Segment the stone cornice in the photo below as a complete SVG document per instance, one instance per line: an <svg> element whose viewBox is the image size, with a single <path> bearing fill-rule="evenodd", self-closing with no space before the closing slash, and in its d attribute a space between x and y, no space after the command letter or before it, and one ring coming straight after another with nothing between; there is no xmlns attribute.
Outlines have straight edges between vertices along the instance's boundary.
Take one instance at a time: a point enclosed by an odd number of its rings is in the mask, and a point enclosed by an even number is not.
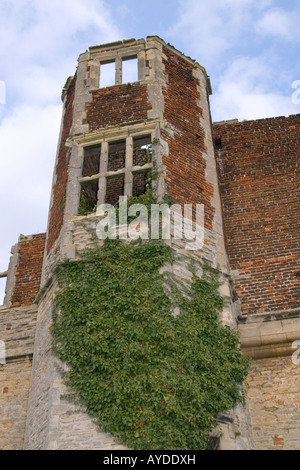
<svg viewBox="0 0 300 470"><path fill-rule="evenodd" d="M238 317L238 329L240 333L240 338L241 348L244 354L250 356L254 359L258 359L292 355L295 349L293 345L294 341L300 340L300 309L291 309L291 310L262 313L252 315L242 316Z"/></svg>

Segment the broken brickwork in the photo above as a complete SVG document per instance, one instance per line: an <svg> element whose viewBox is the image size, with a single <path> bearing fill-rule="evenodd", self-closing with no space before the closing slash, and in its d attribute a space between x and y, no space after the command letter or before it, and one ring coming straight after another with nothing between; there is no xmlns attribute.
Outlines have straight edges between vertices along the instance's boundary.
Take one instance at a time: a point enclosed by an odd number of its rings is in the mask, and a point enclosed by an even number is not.
<svg viewBox="0 0 300 470"><path fill-rule="evenodd" d="M44 253L46 234L39 234L26 237L20 237L18 245L18 260L15 273L15 279L14 288L11 297L11 307L15 307L28 306L33 304L40 289L42 265Z"/></svg>

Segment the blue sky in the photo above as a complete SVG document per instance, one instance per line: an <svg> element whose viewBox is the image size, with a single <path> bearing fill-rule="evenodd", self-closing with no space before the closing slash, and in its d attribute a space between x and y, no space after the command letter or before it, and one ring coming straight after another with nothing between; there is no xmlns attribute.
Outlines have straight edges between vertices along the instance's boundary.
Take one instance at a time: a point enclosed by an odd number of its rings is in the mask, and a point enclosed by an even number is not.
<svg viewBox="0 0 300 470"><path fill-rule="evenodd" d="M294 82L300 79L300 5L298 0L110 0L0 0L0 213L1 217L0 272L7 269L11 246L16 243L20 234L26 235L46 231L51 184L61 116L61 91L68 76L74 74L78 56L90 46L127 38L145 38L149 35L157 35L204 66L211 79L213 94L210 101L213 121L237 118L241 120L295 114L300 113L300 104L292 100ZM3 281L0 285L0 304L3 293Z"/></svg>

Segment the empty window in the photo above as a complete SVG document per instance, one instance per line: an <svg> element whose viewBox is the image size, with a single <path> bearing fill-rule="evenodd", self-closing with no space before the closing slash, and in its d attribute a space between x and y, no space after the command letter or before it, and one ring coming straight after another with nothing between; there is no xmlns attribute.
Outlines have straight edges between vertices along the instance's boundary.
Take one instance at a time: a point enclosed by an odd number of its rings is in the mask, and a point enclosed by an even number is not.
<svg viewBox="0 0 300 470"><path fill-rule="evenodd" d="M87 215L91 213L96 211L98 198L99 181L97 180L91 182L85 183L81 183L81 187L79 207L78 214L81 215Z"/></svg>
<svg viewBox="0 0 300 470"><path fill-rule="evenodd" d="M123 141L113 142L109 144L108 166L108 171L116 171L121 169L125 167L126 149L126 140L121 140Z"/></svg>
<svg viewBox="0 0 300 470"><path fill-rule="evenodd" d="M111 62L109 63L101 63L100 68L100 88L111 86L115 85L115 62Z"/></svg>
<svg viewBox="0 0 300 470"><path fill-rule="evenodd" d="M132 195L135 196L140 196L146 192L148 179L148 174L146 173L138 173L133 175L133 180Z"/></svg>
<svg viewBox="0 0 300 470"><path fill-rule="evenodd" d="M221 138L216 138L215 141L215 148L218 150L222 148L222 143Z"/></svg>
<svg viewBox="0 0 300 470"><path fill-rule="evenodd" d="M137 57L130 57L122 58L118 56L115 60L100 63L100 80L99 87L102 88L112 86L116 84L127 83L138 81L138 61Z"/></svg>
<svg viewBox="0 0 300 470"><path fill-rule="evenodd" d="M101 147L102 146L98 145L96 146L86 147L84 150L84 159L82 171L82 175L83 177L97 175L99 172L100 157L101 151Z"/></svg>
<svg viewBox="0 0 300 470"><path fill-rule="evenodd" d="M145 164L151 162L152 152L151 140L151 136L149 134L148 136L136 137L133 140L133 166L137 166L138 165L140 166Z"/></svg>
<svg viewBox="0 0 300 470"><path fill-rule="evenodd" d="M123 59L122 62L122 83L128 83L138 81L138 63L137 56L133 58Z"/></svg>
<svg viewBox="0 0 300 470"><path fill-rule="evenodd" d="M119 201L119 197L124 195L124 175L123 175L119 177L115 177L107 178L106 189L106 195L105 202L108 204L114 205Z"/></svg>

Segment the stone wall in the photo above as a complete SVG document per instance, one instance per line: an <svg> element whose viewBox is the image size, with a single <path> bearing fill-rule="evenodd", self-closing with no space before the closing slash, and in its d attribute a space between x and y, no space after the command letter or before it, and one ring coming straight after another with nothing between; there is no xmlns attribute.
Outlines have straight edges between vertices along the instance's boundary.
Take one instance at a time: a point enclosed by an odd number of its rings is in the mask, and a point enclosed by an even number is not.
<svg viewBox="0 0 300 470"><path fill-rule="evenodd" d="M290 355L286 357L269 358L253 361L251 366L247 380L248 388L247 396L251 416L254 444L255 449L272 450L299 450L300 434L300 429L299 425L300 417L300 364L295 364Z"/></svg>
<svg viewBox="0 0 300 470"><path fill-rule="evenodd" d="M51 325L52 319L52 303L56 288L55 282L49 287L46 295L40 298L38 319L36 329L37 333L34 348L32 374L27 414L24 450L87 450L124 449L109 434L99 432L98 428L89 417L85 414L83 409L62 398L67 390L63 383L60 373L61 364L58 363L52 353Z"/></svg>
<svg viewBox="0 0 300 470"><path fill-rule="evenodd" d="M0 365L0 450L22 450L23 448L31 372L31 367L36 320L37 310L36 306L12 308L0 307L0 339L5 348L2 351Z"/></svg>
<svg viewBox="0 0 300 470"><path fill-rule="evenodd" d="M239 328L241 335L241 347L244 353L253 357L252 365L249 371L247 396L255 449L298 449L300 436L299 425L299 366L292 361L293 345L300 337L299 325L300 275L300 249L299 236L300 222L299 185L300 181L299 158L300 115L241 122L235 121L216 123L213 127L224 220L226 247L235 289L234 293L239 310Z"/></svg>

